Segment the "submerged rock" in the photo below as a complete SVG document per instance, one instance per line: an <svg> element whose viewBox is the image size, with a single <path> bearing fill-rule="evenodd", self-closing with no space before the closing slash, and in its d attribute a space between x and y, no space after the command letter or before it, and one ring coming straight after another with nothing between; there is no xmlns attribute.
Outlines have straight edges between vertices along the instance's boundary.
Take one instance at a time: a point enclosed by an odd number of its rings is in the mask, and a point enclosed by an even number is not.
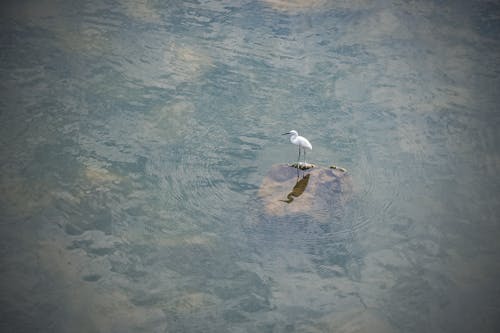
<svg viewBox="0 0 500 333"><path fill-rule="evenodd" d="M278 217L301 213L310 215L315 218L322 219L327 218L338 212L346 203L349 199L352 193L352 183L350 174L340 169L326 168L309 165L307 171L299 170L296 165L277 164L273 166L262 182L258 194L263 206L265 213L270 216L276 216Z"/></svg>
<svg viewBox="0 0 500 333"><path fill-rule="evenodd" d="M348 311L344 313L340 312L325 316L317 321L319 322L314 325L318 332L359 333L363 333L367 332L374 333L396 333L395 329L385 316L381 312L376 309L370 308Z"/></svg>

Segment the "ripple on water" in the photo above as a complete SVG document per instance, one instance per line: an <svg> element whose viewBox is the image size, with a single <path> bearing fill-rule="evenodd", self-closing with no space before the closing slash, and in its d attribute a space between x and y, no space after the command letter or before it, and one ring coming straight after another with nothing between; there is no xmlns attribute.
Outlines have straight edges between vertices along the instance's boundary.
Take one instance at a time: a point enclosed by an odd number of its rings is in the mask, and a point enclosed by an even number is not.
<svg viewBox="0 0 500 333"><path fill-rule="evenodd" d="M156 190L164 203L176 210L184 210L185 214L196 216L203 216L203 221L208 217L217 217L224 201L227 197L228 190L226 181L217 166L217 160L206 154L187 153L184 147L179 149L174 149L174 152L168 153L166 149L160 149L157 154L152 154L146 163L146 174L158 180L158 187ZM173 160L170 158L175 155Z"/></svg>
<svg viewBox="0 0 500 333"><path fill-rule="evenodd" d="M400 159L404 157L400 154L395 154L387 155L387 148L383 145L375 145L367 143L371 151L366 150L365 154L361 154L352 172L357 175L353 179L356 199L354 201L357 208L352 210L353 218L353 230L367 229L373 221L384 221L391 220L396 212L394 204L401 196L405 195L404 188L401 183L401 180L406 178L402 175L408 170L402 170Z"/></svg>
<svg viewBox="0 0 500 333"><path fill-rule="evenodd" d="M312 179L311 184L307 184L304 192L296 196L288 196L294 200L286 202L288 193L292 190L296 176L296 170L283 165L275 165L262 183L259 193L259 199L254 203L256 220L244 227L245 231L250 243L263 258L267 258L270 253L280 253L288 251L297 251L302 256L307 255L315 268L309 268L317 271L319 275L325 276L338 273L345 274L352 259L351 243L353 238L353 232L351 222L344 214L349 203L348 199L351 194L350 175L343 175L346 179L338 180L329 185L328 181L332 180L333 170L327 169L318 169L308 172L309 176L303 179L299 177L300 181ZM280 184L288 179L286 171L290 171L292 178L288 188L283 188ZM307 195L309 185L313 192ZM325 184L317 184L316 181L325 181ZM291 267L297 263L290 263Z"/></svg>

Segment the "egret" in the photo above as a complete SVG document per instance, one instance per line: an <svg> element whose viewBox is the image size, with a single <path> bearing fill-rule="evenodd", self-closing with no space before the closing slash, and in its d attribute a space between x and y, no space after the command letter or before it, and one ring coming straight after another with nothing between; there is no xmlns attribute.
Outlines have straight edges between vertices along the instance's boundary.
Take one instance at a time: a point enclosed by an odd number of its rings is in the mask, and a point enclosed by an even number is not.
<svg viewBox="0 0 500 333"><path fill-rule="evenodd" d="M312 150L312 146L311 144L305 137L299 136L297 131L293 130L290 131L281 135L291 135L290 137L290 141L291 143L299 146L299 150L298 165L300 164L301 147L304 151L304 164L306 164L306 151L305 147Z"/></svg>

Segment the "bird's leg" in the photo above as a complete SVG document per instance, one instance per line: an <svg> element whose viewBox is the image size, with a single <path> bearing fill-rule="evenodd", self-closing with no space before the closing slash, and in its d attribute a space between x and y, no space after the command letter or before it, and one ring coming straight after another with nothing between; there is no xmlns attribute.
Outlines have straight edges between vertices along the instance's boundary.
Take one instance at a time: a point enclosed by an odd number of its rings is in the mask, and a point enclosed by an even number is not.
<svg viewBox="0 0 500 333"><path fill-rule="evenodd" d="M297 169L299 167L300 163L301 148L299 144L299 154L297 164Z"/></svg>
<svg viewBox="0 0 500 333"><path fill-rule="evenodd" d="M303 147L304 157L304 162L303 167L304 165L304 169L302 169L303 171L303 177L305 177L305 171L307 166L306 161L306 149L307 148Z"/></svg>

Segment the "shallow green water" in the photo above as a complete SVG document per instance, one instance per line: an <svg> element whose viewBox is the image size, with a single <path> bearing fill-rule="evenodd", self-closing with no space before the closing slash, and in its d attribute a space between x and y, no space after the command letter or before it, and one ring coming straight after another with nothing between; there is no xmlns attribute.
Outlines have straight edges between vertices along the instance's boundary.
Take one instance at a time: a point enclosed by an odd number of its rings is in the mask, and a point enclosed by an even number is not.
<svg viewBox="0 0 500 333"><path fill-rule="evenodd" d="M64 1L47 0L4 3L1 10L0 191L0 328L2 332L309 332L497 332L500 328L500 227L499 223L500 117L498 110L500 83L500 6L490 1L353 2L305 1ZM297 151L280 133L296 129L313 143L307 160L322 165L336 164L347 168L353 184L352 194L345 204L326 204L312 212L277 217L267 213L258 190L272 165L295 160Z"/></svg>

